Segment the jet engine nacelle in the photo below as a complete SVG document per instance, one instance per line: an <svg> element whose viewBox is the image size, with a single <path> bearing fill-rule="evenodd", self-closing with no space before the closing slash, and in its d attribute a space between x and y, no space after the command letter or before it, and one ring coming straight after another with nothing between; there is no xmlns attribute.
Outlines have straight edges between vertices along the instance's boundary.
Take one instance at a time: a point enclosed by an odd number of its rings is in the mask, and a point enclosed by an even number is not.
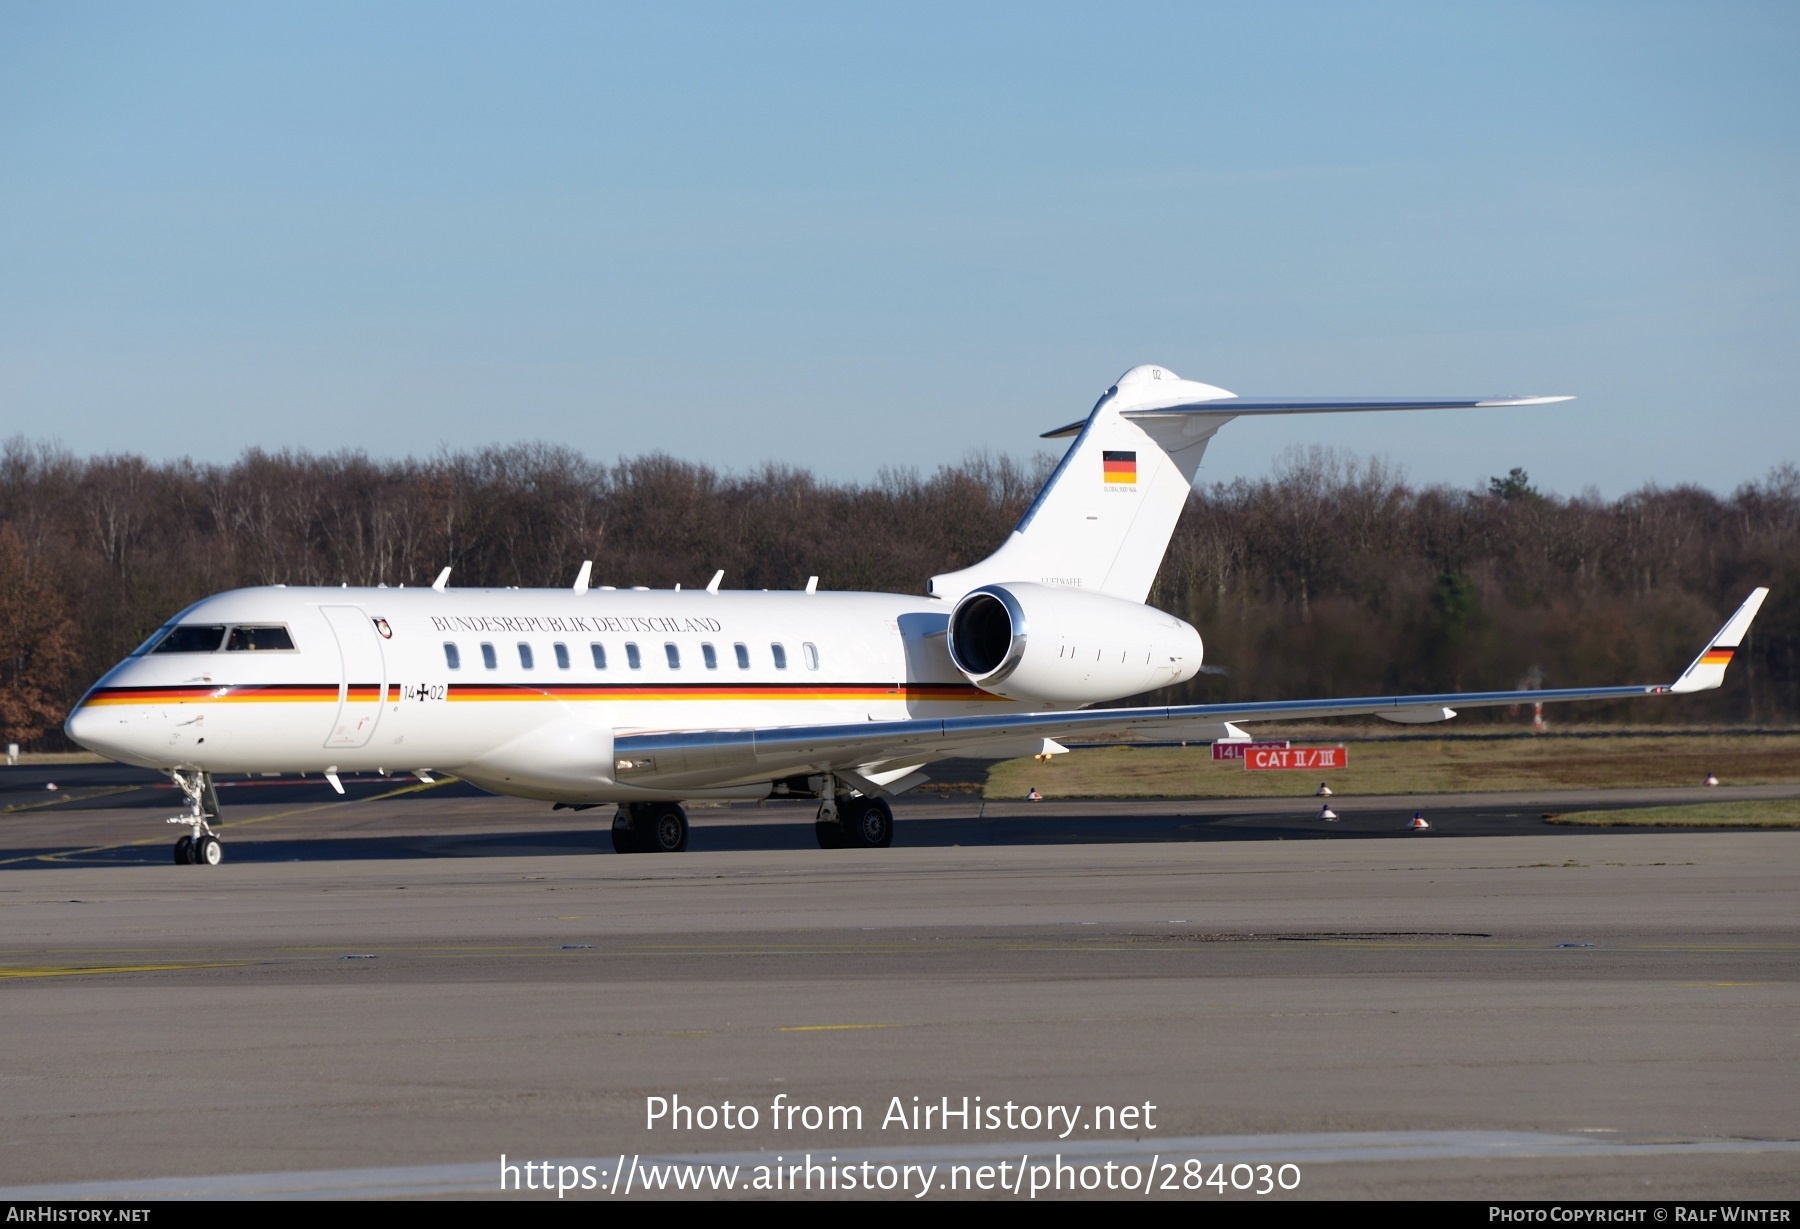
<svg viewBox="0 0 1800 1229"><path fill-rule="evenodd" d="M1064 589L1023 582L1008 582L975 588L959 600L948 623L947 644L953 662L978 688L1010 699L1061 706L1115 699L1184 681L1199 673L1204 648L1198 630L1178 618L1142 604L1086 590Z"/></svg>

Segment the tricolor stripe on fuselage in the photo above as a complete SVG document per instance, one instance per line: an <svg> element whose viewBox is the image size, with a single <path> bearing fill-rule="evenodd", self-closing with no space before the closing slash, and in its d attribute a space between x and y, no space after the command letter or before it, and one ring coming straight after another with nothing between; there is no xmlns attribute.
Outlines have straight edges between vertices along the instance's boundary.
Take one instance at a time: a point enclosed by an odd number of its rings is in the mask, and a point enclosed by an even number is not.
<svg viewBox="0 0 1800 1229"><path fill-rule="evenodd" d="M1006 701L969 684L714 684L545 684L518 682L486 684L450 684L445 699L454 702L573 700L654 702L659 701ZM338 703L341 697L336 684L235 684L174 686L151 688L98 688L82 702L87 705L222 703ZM348 690L350 703L379 702L382 690L379 684L352 684ZM396 703L407 698L403 684L389 683L389 702Z"/></svg>
<svg viewBox="0 0 1800 1229"><path fill-rule="evenodd" d="M340 699L339 684L306 684L194 685L154 687L104 687L95 689L82 701L83 705L219 703L293 703L300 702L337 703ZM352 685L352 698L363 702L376 701L379 696L379 684Z"/></svg>

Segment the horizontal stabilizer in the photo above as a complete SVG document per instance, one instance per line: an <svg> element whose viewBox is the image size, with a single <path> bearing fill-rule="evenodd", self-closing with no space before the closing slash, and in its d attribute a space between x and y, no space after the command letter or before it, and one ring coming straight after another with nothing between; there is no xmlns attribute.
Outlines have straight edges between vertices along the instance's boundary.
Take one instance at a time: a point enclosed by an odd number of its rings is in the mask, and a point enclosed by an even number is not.
<svg viewBox="0 0 1800 1229"><path fill-rule="evenodd" d="M1197 414L1229 416L1296 414L1403 410L1428 410L1533 406L1573 400L1571 395L1547 396L1431 397L1409 398L1257 398L1230 396L1167 406L1122 411L1122 417L1132 421ZM1042 434L1042 438L1062 438L1078 434L1085 423L1085 419Z"/></svg>

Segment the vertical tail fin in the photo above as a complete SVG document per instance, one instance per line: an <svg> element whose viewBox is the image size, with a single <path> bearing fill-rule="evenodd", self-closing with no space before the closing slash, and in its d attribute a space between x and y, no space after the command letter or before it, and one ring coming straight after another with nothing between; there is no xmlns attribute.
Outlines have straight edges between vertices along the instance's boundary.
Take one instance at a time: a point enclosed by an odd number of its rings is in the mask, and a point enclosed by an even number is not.
<svg viewBox="0 0 1800 1229"><path fill-rule="evenodd" d="M1086 420L1047 434L1046 438L1077 437L1007 541L992 556L969 568L932 577L928 591L934 596L952 600L983 584L1019 581L1090 589L1141 603L1148 594L1208 443L1220 427L1238 416L1542 405L1572 399L1564 396L1364 398L1243 398L1215 386L1182 379L1165 368L1147 365L1132 368L1100 399Z"/></svg>
<svg viewBox="0 0 1800 1229"><path fill-rule="evenodd" d="M951 600L980 585L1008 580L1090 589L1141 603L1147 596L1209 440L1231 414L1190 414L1175 422L1146 421L1142 426L1124 417L1123 412L1231 398L1226 390L1182 379L1161 367L1139 366L1126 373L1098 402L1085 422L1049 434L1052 438L1078 432L1076 439L1010 536L994 555L967 569L932 577L928 592Z"/></svg>

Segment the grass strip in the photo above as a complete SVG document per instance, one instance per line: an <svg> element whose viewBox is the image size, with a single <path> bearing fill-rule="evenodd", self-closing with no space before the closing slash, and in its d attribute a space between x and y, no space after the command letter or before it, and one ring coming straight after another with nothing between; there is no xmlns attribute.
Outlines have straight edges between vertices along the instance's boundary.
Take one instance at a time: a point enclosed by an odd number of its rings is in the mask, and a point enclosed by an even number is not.
<svg viewBox="0 0 1800 1229"><path fill-rule="evenodd" d="M1305 745L1331 745L1341 739L1350 750L1348 769L1311 774L1284 772L1249 773L1240 762L1212 762L1208 744L1161 748L1118 747L1078 749L1044 763L1028 758L1001 762L990 767L983 796L991 800L1021 799L1033 788L1046 798L1172 797L1177 798L1292 797L1310 795L1323 779L1339 796L1544 789L1698 786L1710 771L1725 785L1800 783L1800 761L1793 738L1774 735L1654 735L1603 739L1543 737L1526 740L1355 741L1347 730L1336 738L1311 740Z"/></svg>
<svg viewBox="0 0 1800 1229"><path fill-rule="evenodd" d="M1774 800L1770 801L1728 802L1598 811L1586 811L1546 816L1546 823L1583 826L1654 826L1702 828L1724 826L1748 826L1772 828L1800 828L1800 800Z"/></svg>

